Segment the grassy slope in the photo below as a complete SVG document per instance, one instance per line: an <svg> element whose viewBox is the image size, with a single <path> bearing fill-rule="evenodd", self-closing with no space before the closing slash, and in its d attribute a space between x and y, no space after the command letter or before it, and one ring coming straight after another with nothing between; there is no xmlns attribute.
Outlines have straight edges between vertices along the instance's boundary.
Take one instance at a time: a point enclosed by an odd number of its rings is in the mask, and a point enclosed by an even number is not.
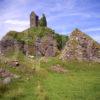
<svg viewBox="0 0 100 100"><path fill-rule="evenodd" d="M13 80L13 82L7 86L0 86L0 100L99 100L100 96L99 97L100 91L99 93L100 89L100 72L99 74L100 68L100 64L96 63L80 62L75 61L67 62L61 62L63 61L56 59L58 58L51 58L39 60L33 59L33 60L29 58L24 57L24 55L19 52L21 54L16 54L16 55L12 57L11 54L8 55L10 59L11 60L16 58L16 56L19 60L21 65L17 68L12 68L1 62L7 58L1 58L0 61L0 67L4 67L13 73L17 73L16 74L21 76L21 78L16 80ZM11 39L15 38L19 41L23 41L27 43L27 41L31 44L36 36L40 36L40 37L44 35L48 32L50 31L51 34L51 29L43 29L39 28L38 30L34 28L35 29L32 29L26 30L18 34L16 34L16 32L9 33L7 38ZM60 74L52 72L48 69L52 66L57 64L61 64L60 65L68 70L68 73L64 74ZM56 38L58 42L62 39L61 36L57 35L54 37ZM34 73L33 68L36 68L36 70ZM64 36L64 41L66 41ZM4 93L2 92L3 90L4 92ZM8 36L10 35L11 37ZM63 43L58 43L61 44Z"/></svg>
<svg viewBox="0 0 100 100"><path fill-rule="evenodd" d="M13 39L24 43L29 45L33 45L35 40L36 40L37 37L41 37L40 38L47 35L52 34L54 38L57 42L58 44L58 48L61 49L63 48L66 42L67 40L68 42L68 36L64 35L61 35L57 33L53 30L51 28L45 27L33 27L35 28L30 28L21 32L19 32L11 31L6 34L7 35L3 37L3 39L8 40L13 40Z"/></svg>
<svg viewBox="0 0 100 100"><path fill-rule="evenodd" d="M51 58L39 60L32 60L28 58L23 58L25 59L20 62L23 63L20 67L23 66L23 68L9 68L7 67L9 70L17 74L21 74L21 78L17 80L15 80L7 87L9 88L0 99L1 100L99 100L100 96L100 75L99 70L100 72L100 64L96 63L80 62L80 63L76 61L66 62L62 62L56 58ZM50 66L54 65L58 64L59 64L68 70L68 73L64 74L60 74L52 72L48 70ZM34 72L32 71L32 67L34 67L36 68L36 72ZM48 62L45 62L46 61ZM21 70L22 69L24 70Z"/></svg>

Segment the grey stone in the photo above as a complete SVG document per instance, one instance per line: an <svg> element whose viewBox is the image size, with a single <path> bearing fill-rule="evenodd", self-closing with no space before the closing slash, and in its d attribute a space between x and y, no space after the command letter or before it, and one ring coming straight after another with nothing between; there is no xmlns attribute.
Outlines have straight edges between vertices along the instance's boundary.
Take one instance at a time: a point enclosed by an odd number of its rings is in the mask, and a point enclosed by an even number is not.
<svg viewBox="0 0 100 100"><path fill-rule="evenodd" d="M90 37L84 33L77 29L75 30L71 33L71 34L69 38L69 41L67 42L65 47L62 51L60 57L60 59L66 60L70 60L75 59L82 61L84 60L87 61L91 61L100 62L100 44L95 41Z"/></svg>
<svg viewBox="0 0 100 100"><path fill-rule="evenodd" d="M38 25L38 16L33 12L31 12L30 17L30 27L37 27Z"/></svg>
<svg viewBox="0 0 100 100"><path fill-rule="evenodd" d="M44 56L48 57L51 56L55 56L58 50L57 45L57 44L56 40L54 40L52 35L50 36L47 35L47 36L42 37L41 39L39 38L38 37L35 43L35 54L38 56Z"/></svg>
<svg viewBox="0 0 100 100"><path fill-rule="evenodd" d="M11 81L11 77L8 77L3 80L3 84L9 84Z"/></svg>
<svg viewBox="0 0 100 100"><path fill-rule="evenodd" d="M18 67L20 64L18 60L13 60L7 63L9 64L9 65L13 67Z"/></svg>

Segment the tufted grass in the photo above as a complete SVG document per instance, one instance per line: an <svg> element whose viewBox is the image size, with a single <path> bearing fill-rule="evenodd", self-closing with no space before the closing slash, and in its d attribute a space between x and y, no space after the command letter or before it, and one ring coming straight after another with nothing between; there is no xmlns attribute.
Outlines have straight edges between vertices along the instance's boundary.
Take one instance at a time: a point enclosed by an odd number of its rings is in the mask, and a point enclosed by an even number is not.
<svg viewBox="0 0 100 100"><path fill-rule="evenodd" d="M8 66L4 67L6 68L13 73L15 73L21 76L21 78L16 80L13 80L11 84L9 84L9 88L5 89L5 86L4 89L5 90L3 93L0 97L0 100L99 100L100 98L100 64L98 63L89 62L85 62L69 61L63 62L57 58L45 58L41 60L36 60L34 59L32 60L28 58L26 58L21 60L21 64L20 68L12 68ZM48 69L52 66L57 64L61 65L63 67L68 70L67 73L63 74L52 72ZM32 66L34 65L36 69L36 70L34 73L32 70ZM3 68L3 64L2 62L2 66Z"/></svg>

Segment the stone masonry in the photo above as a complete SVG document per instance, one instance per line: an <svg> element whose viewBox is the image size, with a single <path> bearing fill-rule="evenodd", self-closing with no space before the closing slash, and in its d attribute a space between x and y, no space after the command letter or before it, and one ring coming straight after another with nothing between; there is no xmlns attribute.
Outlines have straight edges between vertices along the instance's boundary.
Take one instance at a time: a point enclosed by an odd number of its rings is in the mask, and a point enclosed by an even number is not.
<svg viewBox="0 0 100 100"><path fill-rule="evenodd" d="M31 12L30 17L30 27L37 27L38 25L38 16L33 12Z"/></svg>

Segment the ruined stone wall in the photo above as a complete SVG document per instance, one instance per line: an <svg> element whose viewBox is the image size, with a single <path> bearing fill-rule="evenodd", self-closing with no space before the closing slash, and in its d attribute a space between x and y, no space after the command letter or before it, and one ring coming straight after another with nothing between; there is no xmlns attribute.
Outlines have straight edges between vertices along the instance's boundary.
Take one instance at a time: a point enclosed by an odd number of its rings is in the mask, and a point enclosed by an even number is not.
<svg viewBox="0 0 100 100"><path fill-rule="evenodd" d="M30 27L37 27L38 25L38 17L33 11L30 15Z"/></svg>

